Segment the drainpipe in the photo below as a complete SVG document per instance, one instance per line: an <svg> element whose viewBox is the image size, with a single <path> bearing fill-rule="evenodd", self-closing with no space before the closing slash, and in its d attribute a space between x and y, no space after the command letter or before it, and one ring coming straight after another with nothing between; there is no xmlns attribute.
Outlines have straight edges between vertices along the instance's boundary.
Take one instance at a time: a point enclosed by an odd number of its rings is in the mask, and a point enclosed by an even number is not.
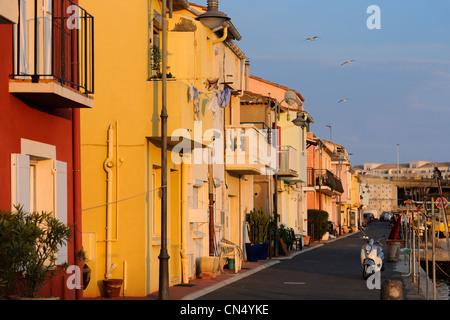
<svg viewBox="0 0 450 320"><path fill-rule="evenodd" d="M113 161L113 129L111 124L108 129L107 150L107 157L104 162L103 167L107 175L107 191L106 200L107 204L106 211L106 250L105 279L109 279L112 278L112 272L115 267L111 263L111 253L112 239L111 235L112 225L112 204L111 206L113 188L112 184L113 180L113 173L112 169L115 165Z"/></svg>
<svg viewBox="0 0 450 320"><path fill-rule="evenodd" d="M228 36L228 27L224 27L223 30L223 35L222 37L218 39L213 41L213 45L220 43L226 40Z"/></svg>
<svg viewBox="0 0 450 320"><path fill-rule="evenodd" d="M186 228L185 223L186 215L185 211L186 211L185 201L186 197L186 190L185 185L187 185L186 172L186 166L184 162L183 156L181 156L181 165L180 163L181 169L181 244L182 278L182 282L185 284L189 283L189 264L188 257L186 254Z"/></svg>
<svg viewBox="0 0 450 320"><path fill-rule="evenodd" d="M77 252L82 250L82 232L81 195L81 155L80 126L80 109L74 108L72 110L72 137L73 141L72 145L73 151L73 218L73 225L75 226L74 235L74 260L79 268L82 269L83 265L81 261L77 261ZM76 300L83 300L83 291L82 288L76 290Z"/></svg>
<svg viewBox="0 0 450 320"><path fill-rule="evenodd" d="M245 90L248 91L249 89L249 73L250 61L248 60L246 60L245 65Z"/></svg>

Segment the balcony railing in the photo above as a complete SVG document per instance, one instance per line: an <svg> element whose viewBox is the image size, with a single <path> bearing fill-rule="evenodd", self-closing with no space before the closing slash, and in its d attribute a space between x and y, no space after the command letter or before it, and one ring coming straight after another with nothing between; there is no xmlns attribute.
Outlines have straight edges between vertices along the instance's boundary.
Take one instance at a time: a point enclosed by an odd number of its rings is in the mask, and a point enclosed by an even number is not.
<svg viewBox="0 0 450 320"><path fill-rule="evenodd" d="M279 176L292 177L297 177L298 175L298 165L297 161L298 159L297 154L297 150L288 144L287 146L281 146L280 149L280 160L278 174Z"/></svg>
<svg viewBox="0 0 450 320"><path fill-rule="evenodd" d="M312 168L307 168L307 176L308 174L307 183L308 187L324 187L324 193L329 187L331 193L338 193L342 194L344 191L341 180L328 170L320 170Z"/></svg>
<svg viewBox="0 0 450 320"><path fill-rule="evenodd" d="M251 124L243 124L235 126L226 126L225 146L226 156L226 170L241 174L273 174L277 166L276 149L268 141L268 132L257 128Z"/></svg>
<svg viewBox="0 0 450 320"><path fill-rule="evenodd" d="M15 30L15 39L14 43L15 53L13 59L13 71L12 78L18 80L29 80L33 83L38 83L42 80L56 80L60 83L86 95L94 93L94 20L92 15L71 0L52 0L50 7L41 7L41 3L36 0L29 0L25 1L17 0L19 8L19 22Z"/></svg>

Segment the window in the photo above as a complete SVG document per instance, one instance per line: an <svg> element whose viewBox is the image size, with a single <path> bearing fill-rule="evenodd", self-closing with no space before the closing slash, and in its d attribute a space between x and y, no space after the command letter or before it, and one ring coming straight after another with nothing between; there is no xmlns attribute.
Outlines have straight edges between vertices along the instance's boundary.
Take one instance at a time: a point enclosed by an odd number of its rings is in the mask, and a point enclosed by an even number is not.
<svg viewBox="0 0 450 320"><path fill-rule="evenodd" d="M160 187L161 185L161 168L154 168L152 176L152 205L153 227L153 236L159 237L161 234L161 198L162 192Z"/></svg>
<svg viewBox="0 0 450 320"><path fill-rule="evenodd" d="M161 56L160 58L161 39L162 21L162 17L157 11L153 10L153 14L149 14L149 27L148 38L149 36L148 45L148 78L149 80L157 76L160 68L160 64Z"/></svg>
<svg viewBox="0 0 450 320"><path fill-rule="evenodd" d="M27 154L11 154L11 182L12 208L14 211L14 206L22 206L25 212L42 211L53 212L56 218L67 225L68 204L67 163L37 156L31 156ZM57 265L67 262L67 245L60 247L57 257Z"/></svg>
<svg viewBox="0 0 450 320"><path fill-rule="evenodd" d="M194 209L198 209L198 201L199 189L201 188L195 187L193 187L192 208Z"/></svg>

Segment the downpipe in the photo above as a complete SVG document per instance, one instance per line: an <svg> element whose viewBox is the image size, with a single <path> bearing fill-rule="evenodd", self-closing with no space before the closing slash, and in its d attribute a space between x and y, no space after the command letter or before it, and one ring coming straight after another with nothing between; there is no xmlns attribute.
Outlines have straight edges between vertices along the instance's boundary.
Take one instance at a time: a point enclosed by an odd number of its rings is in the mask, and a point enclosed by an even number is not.
<svg viewBox="0 0 450 320"><path fill-rule="evenodd" d="M108 129L107 148L107 157L103 163L103 167L107 175L107 181L106 200L107 204L106 209L106 252L105 275L105 279L112 279L112 272L116 267L111 263L112 249L112 239L111 235L112 227L112 206L113 180L113 169L115 165L113 161L113 129L111 124Z"/></svg>

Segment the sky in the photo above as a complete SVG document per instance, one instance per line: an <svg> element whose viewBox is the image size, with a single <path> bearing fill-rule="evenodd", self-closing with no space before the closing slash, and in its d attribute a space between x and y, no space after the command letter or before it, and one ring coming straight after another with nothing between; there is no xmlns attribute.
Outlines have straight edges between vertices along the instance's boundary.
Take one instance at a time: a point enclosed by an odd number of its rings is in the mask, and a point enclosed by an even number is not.
<svg viewBox="0 0 450 320"><path fill-rule="evenodd" d="M372 162L385 163L397 163L397 150L400 164L415 161L443 162L450 161L450 134L448 126L450 118L450 10L450 0L319 0L219 0L219 10L227 14L242 36L243 40L235 42L250 60L250 70L251 74L296 90L305 98L304 108L315 120L310 129L317 136L344 146L350 154L350 159L353 165ZM367 9L373 5L379 6L379 13ZM319 36L316 41L305 41L307 37ZM198 0L197 4L208 5L206 0ZM350 60L356 60L351 64L340 65ZM349 99L345 102L338 103L341 99Z"/></svg>

